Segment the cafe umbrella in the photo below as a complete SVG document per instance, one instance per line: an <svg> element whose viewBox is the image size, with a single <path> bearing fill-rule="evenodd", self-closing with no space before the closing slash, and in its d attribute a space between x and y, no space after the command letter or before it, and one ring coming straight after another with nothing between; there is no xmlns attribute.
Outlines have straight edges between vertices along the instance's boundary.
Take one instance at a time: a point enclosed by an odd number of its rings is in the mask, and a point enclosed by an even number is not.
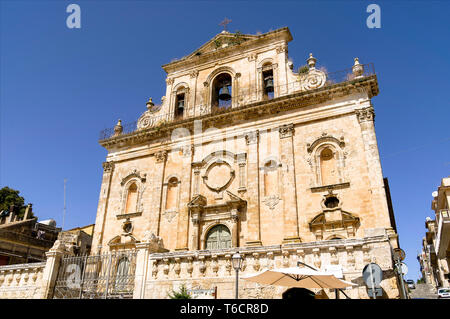
<svg viewBox="0 0 450 319"><path fill-rule="evenodd" d="M331 289L341 289L357 285L337 278L332 273L320 271L308 268L290 267L288 268L284 268L266 269L258 273L241 277L243 279L252 282L267 285L273 285L289 287L304 288L310 289L315 288L322 289L326 288Z"/></svg>

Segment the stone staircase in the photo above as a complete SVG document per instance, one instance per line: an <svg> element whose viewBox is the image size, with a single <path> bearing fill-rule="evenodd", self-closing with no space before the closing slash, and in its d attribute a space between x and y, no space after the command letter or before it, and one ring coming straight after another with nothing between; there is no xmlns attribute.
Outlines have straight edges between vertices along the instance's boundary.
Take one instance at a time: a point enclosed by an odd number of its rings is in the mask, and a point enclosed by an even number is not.
<svg viewBox="0 0 450 319"><path fill-rule="evenodd" d="M433 299L437 299L438 294L437 296L436 290L432 287L434 286L427 284L424 283L420 284L416 284L416 289L410 289L410 298L412 299L416 298Z"/></svg>

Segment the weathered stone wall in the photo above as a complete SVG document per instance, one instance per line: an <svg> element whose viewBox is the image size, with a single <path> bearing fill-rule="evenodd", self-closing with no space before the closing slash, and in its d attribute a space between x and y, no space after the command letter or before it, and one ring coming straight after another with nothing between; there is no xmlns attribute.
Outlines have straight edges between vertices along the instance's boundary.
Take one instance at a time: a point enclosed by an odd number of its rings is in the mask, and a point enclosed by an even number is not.
<svg viewBox="0 0 450 319"><path fill-rule="evenodd" d="M42 293L42 281L44 270L46 263L44 262L38 263L21 264L6 266L0 266L0 299L38 299L43 298Z"/></svg>

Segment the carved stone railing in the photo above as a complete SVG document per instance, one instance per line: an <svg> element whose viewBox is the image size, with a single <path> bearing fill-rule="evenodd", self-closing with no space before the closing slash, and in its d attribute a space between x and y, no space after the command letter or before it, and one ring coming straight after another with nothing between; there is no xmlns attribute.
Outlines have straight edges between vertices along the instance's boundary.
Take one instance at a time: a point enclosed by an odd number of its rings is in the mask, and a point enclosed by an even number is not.
<svg viewBox="0 0 450 319"><path fill-rule="evenodd" d="M5 266L0 266L0 299L9 299L24 298L29 299L38 298L42 298L40 288L41 290L41 281L46 263L44 262L36 263L20 264Z"/></svg>
<svg viewBox="0 0 450 319"><path fill-rule="evenodd" d="M375 260L384 270L392 268L392 261L389 254L390 249L388 236L382 235L361 239L332 240L297 244L251 247L243 247L221 250L204 250L180 252L156 253L150 255L151 273L148 280L169 280L212 278L216 277L221 278L234 276L234 271L231 262L231 256L238 251L244 259L240 274L245 275L257 272L267 268L295 267L299 261L323 270L329 265L343 265L344 274L360 272L366 264Z"/></svg>

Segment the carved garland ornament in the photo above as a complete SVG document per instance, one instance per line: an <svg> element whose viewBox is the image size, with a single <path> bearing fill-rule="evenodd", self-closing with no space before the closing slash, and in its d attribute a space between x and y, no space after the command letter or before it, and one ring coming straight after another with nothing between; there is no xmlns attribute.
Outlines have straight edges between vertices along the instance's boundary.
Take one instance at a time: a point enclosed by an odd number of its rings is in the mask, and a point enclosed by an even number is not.
<svg viewBox="0 0 450 319"><path fill-rule="evenodd" d="M273 210L278 203L279 203L280 199L278 195L270 195L272 196L268 196L263 199L263 203L267 206L269 207L269 209Z"/></svg>
<svg viewBox="0 0 450 319"><path fill-rule="evenodd" d="M355 112L357 116L359 123L367 121L374 121L375 117L375 113L373 107L371 106L368 107L360 109L356 109Z"/></svg>

